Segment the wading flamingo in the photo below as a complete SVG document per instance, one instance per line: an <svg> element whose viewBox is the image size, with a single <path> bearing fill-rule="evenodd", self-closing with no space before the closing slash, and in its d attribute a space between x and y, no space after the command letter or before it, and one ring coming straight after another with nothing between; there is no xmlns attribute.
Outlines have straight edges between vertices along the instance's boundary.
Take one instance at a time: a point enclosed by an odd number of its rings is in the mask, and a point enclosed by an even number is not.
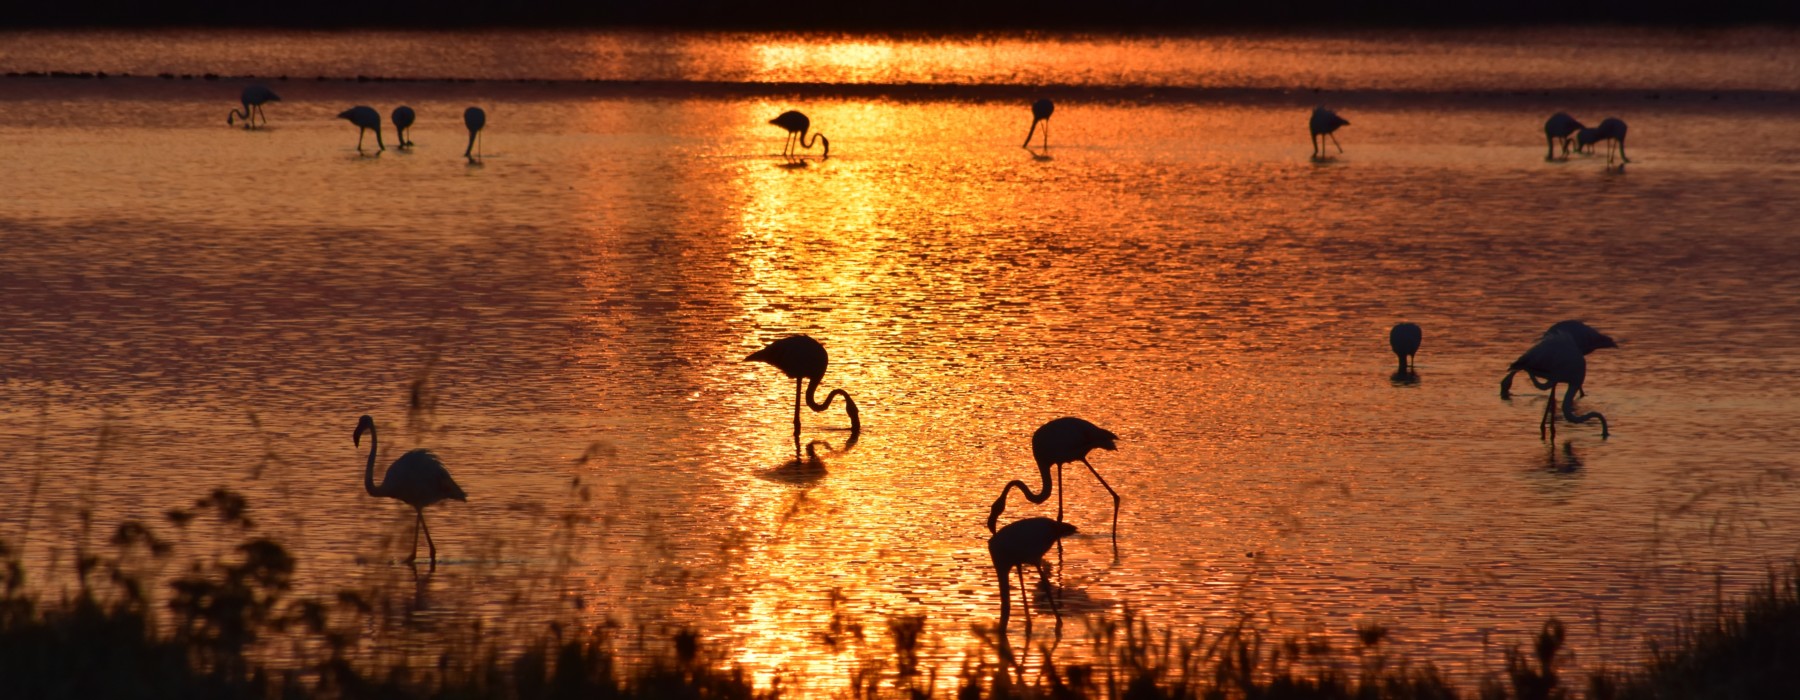
<svg viewBox="0 0 1800 700"><path fill-rule="evenodd" d="M829 409L833 400L839 396L844 398L846 412L851 422L851 431L854 436L860 432L859 411L850 395L842 389L832 390L822 404L814 396L828 364L828 355L822 344L806 335L793 335L770 343L762 349L746 357L745 361L765 362L779 369L787 376L796 380L796 393L794 415L794 435L798 438L801 428L801 403L802 381L807 382L804 395L806 405L816 412L822 412Z"/></svg>
<svg viewBox="0 0 1800 700"><path fill-rule="evenodd" d="M1555 401L1556 383L1565 384L1562 408L1564 418L1571 423L1584 423L1592 419L1599 419L1602 430L1602 439L1609 436L1607 421L1598 411L1577 415L1574 410L1575 398L1583 387L1586 371L1585 358L1575 338L1566 332L1550 332L1509 366L1509 372L1525 371L1534 377L1541 377L1549 381L1550 396L1540 423L1540 436L1548 435L1554 439Z"/></svg>
<svg viewBox="0 0 1800 700"><path fill-rule="evenodd" d="M810 126L810 119L800 112L791 110L782 113L767 123L784 128L788 135L782 156L791 160L798 157L795 153L796 143L799 148L809 150L815 141L823 144L821 160L829 159L829 142L823 134L815 132L811 141L807 137Z"/></svg>
<svg viewBox="0 0 1800 700"><path fill-rule="evenodd" d="M243 89L240 97L243 107L241 111L235 109L228 113L228 125L233 125L236 118L243 118L245 122L244 129L251 129L255 124L255 116L261 116L263 124L266 125L266 117L261 106L268 102L282 100L279 96L267 87L261 84L250 84Z"/></svg>
<svg viewBox="0 0 1800 700"><path fill-rule="evenodd" d="M1628 128L1626 123L1621 119L1609 117L1603 120L1596 128L1600 140L1608 141L1608 166L1613 164L1613 154L1615 143L1619 160L1621 164L1631 163L1625 153L1625 141Z"/></svg>
<svg viewBox="0 0 1800 700"><path fill-rule="evenodd" d="M471 106L464 111L464 119L465 125L469 132L469 140L464 155L472 164L480 161L479 153L472 154L477 144L478 137L485 124L486 118L484 110L478 107Z"/></svg>
<svg viewBox="0 0 1800 700"><path fill-rule="evenodd" d="M1572 139L1577 132L1586 127L1568 114L1563 112L1559 112L1549 117L1544 126L1544 132L1546 136L1548 148L1546 160L1556 160L1556 145L1559 141L1562 145L1563 157L1567 157Z"/></svg>
<svg viewBox="0 0 1800 700"><path fill-rule="evenodd" d="M1422 338L1422 330L1417 324L1409 322L1397 323L1391 330L1389 337L1391 349L1398 357L1398 372L1403 374L1412 371L1413 364L1410 360L1415 356L1421 344Z"/></svg>
<svg viewBox="0 0 1800 700"><path fill-rule="evenodd" d="M1030 503L1038 504L1048 500L1052 490L1050 471L1052 465L1058 468L1055 488L1058 498L1057 521L1063 518L1062 467L1065 463L1078 461L1084 464L1114 499L1113 527L1113 542L1117 543L1117 522L1121 499L1085 457L1092 449L1116 450L1116 435L1080 418L1063 417L1048 422L1035 431L1032 438L1033 457L1039 469L1042 483L1041 492L1033 494L1024 482L1016 479L1007 483L991 507L987 525L990 532L994 532L1000 515L1004 512L1008 495L1016 487Z"/></svg>
<svg viewBox="0 0 1800 700"><path fill-rule="evenodd" d="M406 563L416 562L416 547L420 529L424 531L429 550L431 564L435 568L435 548L423 515L423 509L444 500L466 501L466 494L454 481L440 460L427 449L415 449L407 452L389 466L381 484L376 486L373 476L377 453L376 427L372 417L365 415L360 418L353 437L353 444L360 446L360 438L366 432L370 435L371 443L365 474L365 489L371 496L394 498L412 506L416 513L414 539Z"/></svg>
<svg viewBox="0 0 1800 700"><path fill-rule="evenodd" d="M1554 324L1540 337L1540 341L1558 333L1569 336L1584 356L1600 349L1619 347L1615 340L1579 320L1564 320ZM1502 399L1509 399L1514 376L1519 370L1512 370L1502 379L1500 395ZM1551 389L1552 383L1543 381L1528 372L1528 377L1538 390Z"/></svg>
<svg viewBox="0 0 1800 700"><path fill-rule="evenodd" d="M385 151L385 146L381 134L381 120L378 113L373 108L366 106L356 106L339 114L338 118L345 119L359 127L359 140L357 148L361 152L364 135L367 131L372 130L376 133L379 151Z"/></svg>
<svg viewBox="0 0 1800 700"><path fill-rule="evenodd" d="M414 145L409 139L407 133L415 120L415 113L412 108L403 105L395 108L390 115L391 120L395 128L399 148L409 148Z"/></svg>
<svg viewBox="0 0 1800 700"><path fill-rule="evenodd" d="M989 539L988 548L998 580L1001 597L1000 630L1004 634L1010 617L1010 575L1016 568L1019 576L1022 600L1029 623L1029 589L1026 585L1024 567L1030 565L1037 568L1041 582L1046 580L1047 563L1043 560L1050 548L1059 543L1060 539L1077 533L1075 526L1045 517L1033 517L1011 523L995 532Z"/></svg>
<svg viewBox="0 0 1800 700"><path fill-rule="evenodd" d="M1040 122L1044 124L1043 149L1048 150L1048 138L1049 126L1048 122L1054 111L1054 103L1048 99L1040 99L1033 103L1031 107L1033 119L1030 129L1022 147L1029 148L1030 141Z"/></svg>
<svg viewBox="0 0 1800 700"><path fill-rule="evenodd" d="M1329 137L1341 155L1344 151L1335 138L1334 132L1341 127L1351 124L1331 110L1321 106L1314 109L1309 122L1309 126L1314 148L1313 157L1317 158L1326 155L1323 149L1324 137Z"/></svg>

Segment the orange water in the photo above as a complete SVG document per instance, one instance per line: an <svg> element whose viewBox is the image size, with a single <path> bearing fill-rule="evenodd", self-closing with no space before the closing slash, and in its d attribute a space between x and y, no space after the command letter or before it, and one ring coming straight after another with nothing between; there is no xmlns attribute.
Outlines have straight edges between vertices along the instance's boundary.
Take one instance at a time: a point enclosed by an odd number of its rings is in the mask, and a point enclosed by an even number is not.
<svg viewBox="0 0 1800 700"><path fill-rule="evenodd" d="M1793 477L1800 369L1800 258L1794 253L1798 42L1781 32L1698 35L1565 31L1540 34L1388 34L1230 38L970 37L945 40L812 36L601 34L11 34L0 39L2 69L473 77L473 83L278 80L266 130L224 126L239 81L0 78L0 338L0 492L39 495L0 510L0 536L17 541L31 512L31 557L66 556L83 506L101 523L151 519L222 484L246 493L262 527L294 547L304 590L405 580L411 513L361 493L362 452L348 438L362 412L380 420L384 463L417 444L440 453L471 499L429 511L444 565L408 590L422 630L475 618L527 627L554 619L699 628L765 679L779 668L836 689L855 652L818 643L834 611L879 631L885 615L928 615L928 659L951 672L998 609L982 523L1001 483L1034 479L1028 435L1047 419L1076 414L1120 434L1120 449L1090 460L1124 497L1115 559L1107 494L1080 468L1067 472L1068 519L1084 530L1063 555L1064 610L1076 616L1135 608L1180 634L1252 614L1282 634L1386 622L1404 650L1472 676L1554 614L1569 623L1584 665L1635 658L1642 638L1793 558L1800 513ZM1605 412L1615 434L1569 425L1550 443L1535 432L1541 398L1497 399L1498 376L1546 325L1582 317L1623 342L1591 357L1585 408ZM792 470L791 387L772 367L740 361L768 340L800 331L825 341L833 359L824 385L851 391L866 428L848 452L842 413L806 414L806 440L825 439L824 470ZM1016 100L793 96L758 83L795 80L1064 87L1045 160L1020 150L1029 112ZM1609 172L1602 155L1546 164L1540 124L1555 110L1629 120L1631 167ZM359 157L344 107L417 108L416 150ZM830 160L784 169L770 116L800 107L832 141ZM1343 107L1342 157L1311 163L1303 124L1315 100ZM1117 84L1258 89L1253 99L1113 100L1102 89ZM1424 326L1417 385L1395 385L1385 334L1400 319ZM484 165L464 164L461 107L485 106ZM493 78L665 80L655 92ZM436 405L430 416L406 420L414 381ZM1082 654L1081 624L1064 624L1065 653ZM1007 518L1055 513L1015 500Z"/></svg>

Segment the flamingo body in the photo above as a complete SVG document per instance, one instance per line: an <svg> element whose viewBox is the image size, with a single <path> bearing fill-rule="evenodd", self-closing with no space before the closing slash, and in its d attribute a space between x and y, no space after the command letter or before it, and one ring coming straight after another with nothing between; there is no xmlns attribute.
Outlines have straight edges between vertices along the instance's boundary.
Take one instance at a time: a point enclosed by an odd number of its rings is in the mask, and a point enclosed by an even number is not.
<svg viewBox="0 0 1800 700"><path fill-rule="evenodd" d="M393 498L413 507L416 514L413 548L405 562L415 561L418 535L422 528L425 534L431 561L435 567L435 545L430 536L423 514L425 508L445 500L466 501L466 494L455 482L439 458L429 450L415 449L407 452L389 466L381 483L377 486L373 477L378 445L375 424L371 416L365 415L360 418L353 436L353 444L360 445L360 438L366 431L372 439L365 475L365 489L370 496Z"/></svg>
<svg viewBox="0 0 1800 700"><path fill-rule="evenodd" d="M399 147L407 148L412 146L407 133L414 122L416 116L414 110L408 106L401 105L393 110L390 117L395 129Z"/></svg>
<svg viewBox="0 0 1800 700"><path fill-rule="evenodd" d="M1024 143L1024 147L1029 148L1030 141L1040 122L1044 125L1043 147L1047 150L1047 145L1049 126L1048 122L1054 111L1054 103L1048 99L1040 99L1033 103L1031 107L1033 118L1032 124Z"/></svg>
<svg viewBox="0 0 1800 700"><path fill-rule="evenodd" d="M373 130L377 136L378 150L385 151L385 146L381 134L381 119L378 112L371 107L358 105L340 113L337 118L344 119L359 127L359 135L358 150L361 151L364 134L369 130Z"/></svg>
<svg viewBox="0 0 1800 700"><path fill-rule="evenodd" d="M242 110L233 110L228 113L228 125L232 125L237 117L245 119L244 129L251 129L255 124L255 117L260 115L265 126L267 121L261 107L266 103L281 100L280 96L264 85L260 84L252 84L245 87L240 94Z"/></svg>
<svg viewBox="0 0 1800 700"><path fill-rule="evenodd" d="M851 421L852 434L860 432L859 411L850 395L842 389L832 390L822 404L815 399L816 390L828 366L828 355L823 345L809 336L802 334L786 337L772 342L760 350L746 357L745 361L763 362L772 365L796 381L796 395L794 425L796 439L800 433L801 385L805 381L805 403L816 412L826 411L836 397L843 396L846 412Z"/></svg>
<svg viewBox="0 0 1800 700"><path fill-rule="evenodd" d="M479 161L479 155L471 155L474 151L479 134L485 125L486 119L485 111L478 107L471 106L464 111L464 121L469 134L469 140L464 155L471 162Z"/></svg>
<svg viewBox="0 0 1800 700"><path fill-rule="evenodd" d="M1572 138L1576 133L1586 127L1570 115L1564 112L1558 112L1550 117L1546 122L1544 128L1549 150L1545 160L1554 160L1556 156L1555 146L1559 141L1562 145L1563 155L1567 156Z"/></svg>
<svg viewBox="0 0 1800 700"><path fill-rule="evenodd" d="M1596 350L1619 347L1614 339L1579 320L1565 320L1553 324L1539 337L1540 342L1556 334L1567 335L1584 356L1590 354ZM1501 381L1501 399L1509 399L1512 382L1516 373L1524 370L1512 370ZM1540 381L1538 377L1528 373L1528 377L1538 389L1551 389L1551 383Z"/></svg>
<svg viewBox="0 0 1800 700"><path fill-rule="evenodd" d="M1325 137L1329 137L1340 153L1344 151L1335 138L1334 132L1342 126L1346 126L1351 123L1331 110L1321 106L1314 109L1309 121L1309 126L1314 148L1314 157L1320 157L1324 155L1323 143Z"/></svg>
<svg viewBox="0 0 1800 700"><path fill-rule="evenodd" d="M1417 324L1409 322L1403 322L1395 325L1391 330L1389 336L1391 350L1398 356L1398 371L1403 373L1411 370L1412 364L1409 360L1415 356L1422 342L1422 330Z"/></svg>
<svg viewBox="0 0 1800 700"><path fill-rule="evenodd" d="M1037 567L1042 578L1045 567L1044 556L1062 539L1078 532L1075 526L1045 517L1033 517L1011 523L995 532L988 541L988 548L998 579L1001 596L1000 628L1004 632L1010 616L1010 575L1015 570L1019 572L1021 596L1029 596L1024 581L1024 566L1029 565Z"/></svg>
<svg viewBox="0 0 1800 700"><path fill-rule="evenodd" d="M783 128L789 135L784 147L783 156L790 159L794 157L795 147L810 150L814 142L821 142L823 146L821 160L829 158L829 142L822 133L813 133L810 141L807 136L810 129L810 119L800 111L788 110L767 123Z"/></svg>
<svg viewBox="0 0 1800 700"><path fill-rule="evenodd" d="M1040 492L1033 494L1022 480L1013 480L1003 486L1002 493L991 506L987 526L994 533L1000 515L1004 512L1010 490L1017 488L1030 503L1044 503L1052 493L1050 469L1053 465L1058 468L1055 490L1059 496L1057 521L1063 516L1061 465L1079 461L1088 468L1114 499L1113 536L1116 543L1118 514L1121 498L1087 461L1086 456L1094 449L1117 450L1117 435L1082 419L1073 417L1062 417L1048 422L1036 430L1032 437L1032 451L1042 482Z"/></svg>

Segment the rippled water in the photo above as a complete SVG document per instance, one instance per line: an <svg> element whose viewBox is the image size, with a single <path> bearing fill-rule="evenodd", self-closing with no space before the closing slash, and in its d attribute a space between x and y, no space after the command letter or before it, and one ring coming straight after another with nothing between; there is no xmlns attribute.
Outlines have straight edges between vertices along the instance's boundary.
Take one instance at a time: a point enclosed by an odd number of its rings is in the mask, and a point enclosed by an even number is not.
<svg viewBox="0 0 1800 700"><path fill-rule="evenodd" d="M471 619L698 626L763 677L780 669L835 683L853 659L816 641L835 612L877 628L885 615L927 614L930 658L952 672L969 647L966 630L998 616L982 521L1001 483L1034 477L1028 436L1047 419L1076 414L1120 434L1120 449L1091 459L1124 498L1115 559L1108 497L1084 469L1067 472L1068 519L1080 527L1061 568L1065 610L1084 615L1132 607L1180 633L1253 615L1283 633L1387 623L1404 649L1462 672L1481 672L1552 614L1569 622L1584 665L1633 658L1642 639L1796 555L1800 261L1794 247L1800 43L1787 33L1566 32L1166 38L580 34L0 34L0 70L107 70L109 79L0 78L0 228L0 490L38 497L0 512L8 539L32 525L33 557L66 549L83 506L101 523L153 518L222 484L246 492L263 527L294 546L306 590L410 577L405 506L366 497L351 432L362 412L379 419L385 463L416 444L436 449L471 497L429 512L445 563L416 589L421 626ZM1499 374L1551 321L1582 317L1623 341L1591 357L1585 407L1606 413L1614 435L1569 425L1549 442L1535 432L1541 398L1497 399ZM794 469L789 385L774 368L740 361L767 341L800 331L823 340L832 354L825 384L854 394L866 429L848 450L841 411L805 416L824 469ZM833 86L855 83L1061 87L1047 159L1019 149L1030 116L1022 102L981 94L827 97ZM1630 121L1630 168L1609 172L1599 156L1544 162L1541 122L1555 110ZM416 150L359 157L343 107L417 108ZM157 80L154 72L282 75L266 129L246 132L221 123L242 81ZM830 160L785 169L770 116L800 107L833 142ZM1339 159L1310 162L1303 122L1321 99L1349 117ZM1417 384L1392 383L1386 329L1404 319L1426 329ZM1257 89L1250 98L1115 99L1108 85ZM485 164L465 165L460 111L486 107ZM311 75L479 78L474 82L318 82ZM654 90L502 79L661 81ZM1055 512L1015 500L1007 518ZM414 385L433 410L408 417Z"/></svg>

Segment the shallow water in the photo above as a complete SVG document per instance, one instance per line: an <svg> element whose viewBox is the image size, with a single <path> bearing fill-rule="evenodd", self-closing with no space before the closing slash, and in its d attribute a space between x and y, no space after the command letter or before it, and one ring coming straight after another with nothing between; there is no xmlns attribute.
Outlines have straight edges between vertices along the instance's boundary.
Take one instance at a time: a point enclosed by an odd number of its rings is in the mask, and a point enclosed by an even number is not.
<svg viewBox="0 0 1800 700"><path fill-rule="evenodd" d="M1107 495L1083 468L1066 472L1068 519L1084 531L1067 545L1059 578L1072 614L1136 609L1180 633L1253 615L1284 634L1385 622L1403 649L1462 673L1479 673L1553 614L1568 622L1583 665L1635 658L1641 643L1723 591L1737 593L1794 557L1800 511L1793 479L1800 301L1793 243L1799 41L1778 33L1564 32L1162 38L968 37L948 40L790 35L518 34L281 34L254 45L227 33L0 35L0 70L479 78L472 82L275 81L269 128L246 132L220 124L242 81L0 78L1 185L0 330L0 490L37 497L0 513L9 540L31 529L30 555L44 560L68 548L82 507L100 523L156 518L222 484L246 493L261 524L295 549L305 590L401 579L412 514L360 492L364 453L347 440L362 412L379 419L384 464L414 445L437 450L471 498L429 511L445 563L416 589L420 627L476 618L527 626L555 619L700 628L764 678L778 669L835 683L855 659L816 641L835 611L878 630L884 615L927 614L930 659L955 671L971 624L993 624L998 603L984 549L987 506L1007 479L1035 481L1028 436L1047 419L1076 414L1120 434L1120 449L1090 460L1124 497L1115 559ZM1541 398L1497 399L1499 374L1551 321L1582 317L1623 342L1591 356L1585 408L1606 413L1614 435L1568 425L1550 442L1534 431ZM806 440L826 440L821 469L792 468L790 386L774 368L740 361L768 340L800 331L825 341L833 359L824 385L854 394L866 428L848 451L843 413L806 414ZM1007 95L1044 81L1060 85L1048 159L1018 148L1030 116L1021 102L982 94L820 97L853 82L974 84ZM1541 122L1554 110L1629 119L1631 167L1608 171L1603 156L1544 162ZM359 156L340 109L414 106L416 150ZM830 160L782 168L772 115L797 106L832 140ZM1312 163L1305 144L1305 112L1321 98L1344 108L1343 156ZM1417 384L1394 383L1385 333L1399 319L1424 326ZM488 110L483 165L465 164L460 111L470 103ZM1224 88L1217 97L1115 99L1107 86ZM502 82L518 78L660 81L658 87ZM1006 518L1055 513L1014 498ZM1085 649L1080 624L1064 624L1065 649ZM785 81L823 82L799 101ZM408 412L415 384L430 411Z"/></svg>

